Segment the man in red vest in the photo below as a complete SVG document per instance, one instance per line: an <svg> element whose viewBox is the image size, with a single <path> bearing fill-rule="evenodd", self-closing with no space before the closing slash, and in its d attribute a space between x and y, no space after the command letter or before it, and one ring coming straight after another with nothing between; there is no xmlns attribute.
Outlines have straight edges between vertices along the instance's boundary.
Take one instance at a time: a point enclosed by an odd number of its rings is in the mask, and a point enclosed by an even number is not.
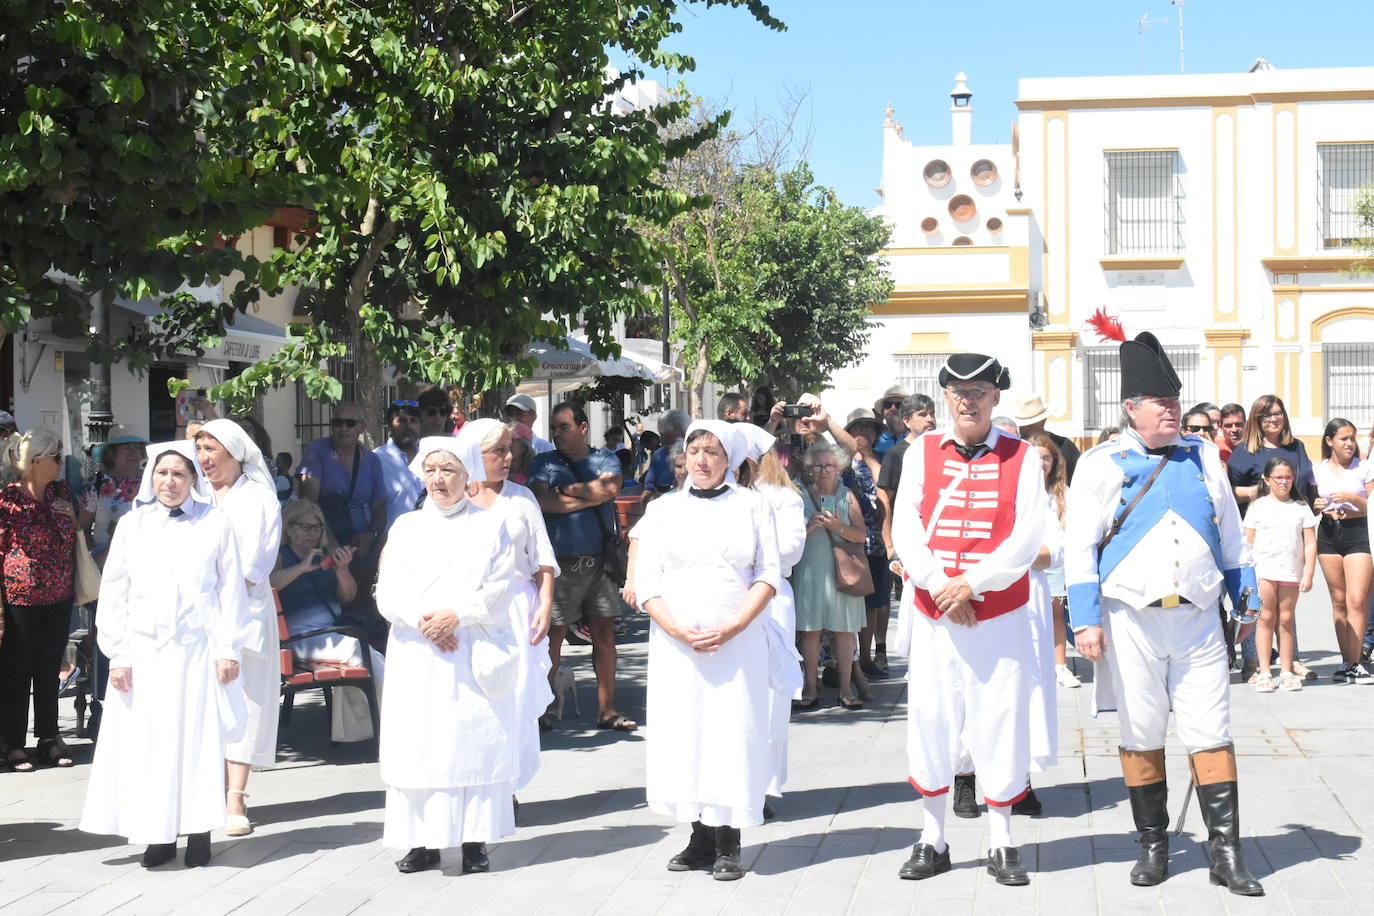
<svg viewBox="0 0 1374 916"><path fill-rule="evenodd" d="M1027 791L1030 762L1029 690L1032 670L1028 574L1044 540L1043 513L1046 500L1039 462L1026 442L995 429L991 422L1001 392L1010 386L1009 374L996 359L979 353L951 355L938 375L951 419L949 426L920 438L908 451L894 507L893 539L912 585L902 610L897 644L908 651L909 780L924 798L922 837L898 875L910 879L929 878L952 867L943 829L949 790L956 776L976 769L989 809L991 840L987 869L1001 885L1026 885L1030 881L1011 836L1011 808Z"/></svg>

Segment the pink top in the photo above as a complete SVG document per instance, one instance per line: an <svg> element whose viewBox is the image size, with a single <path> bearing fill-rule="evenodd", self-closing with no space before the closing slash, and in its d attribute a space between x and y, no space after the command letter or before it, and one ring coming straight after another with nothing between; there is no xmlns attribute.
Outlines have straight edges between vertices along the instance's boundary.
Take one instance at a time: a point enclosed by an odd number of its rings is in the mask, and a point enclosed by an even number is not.
<svg viewBox="0 0 1374 916"><path fill-rule="evenodd" d="M1374 464L1366 464L1356 456L1348 467L1338 470L1327 460L1313 464L1313 477L1320 498L1329 499L1331 494L1337 492L1365 492L1370 473L1374 471ZM1341 502L1328 505L1323 511L1355 509L1352 503Z"/></svg>

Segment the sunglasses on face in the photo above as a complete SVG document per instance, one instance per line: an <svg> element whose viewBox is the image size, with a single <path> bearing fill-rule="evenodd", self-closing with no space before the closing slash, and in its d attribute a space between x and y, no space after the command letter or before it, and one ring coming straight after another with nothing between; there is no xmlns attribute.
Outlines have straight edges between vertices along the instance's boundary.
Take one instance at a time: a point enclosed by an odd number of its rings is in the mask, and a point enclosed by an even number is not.
<svg viewBox="0 0 1374 916"><path fill-rule="evenodd" d="M882 406L884 411L894 409L900 408L902 401L900 400L892 400L888 401L884 401Z"/></svg>
<svg viewBox="0 0 1374 916"><path fill-rule="evenodd" d="M335 427L345 427L351 429L357 426L360 421L354 418L336 418L331 419L331 425Z"/></svg>
<svg viewBox="0 0 1374 916"><path fill-rule="evenodd" d="M1209 434L1213 432L1215 428L1210 425L1191 425L1185 424L1184 429L1186 432L1197 433L1204 432Z"/></svg>
<svg viewBox="0 0 1374 916"><path fill-rule="evenodd" d="M447 408L435 407L423 407L421 411L424 416L431 417L439 417L437 416L447 417L451 411Z"/></svg>
<svg viewBox="0 0 1374 916"><path fill-rule="evenodd" d="M323 532L325 526L321 523L317 523L311 524L297 522L293 524L295 528L305 533L312 534L317 534Z"/></svg>

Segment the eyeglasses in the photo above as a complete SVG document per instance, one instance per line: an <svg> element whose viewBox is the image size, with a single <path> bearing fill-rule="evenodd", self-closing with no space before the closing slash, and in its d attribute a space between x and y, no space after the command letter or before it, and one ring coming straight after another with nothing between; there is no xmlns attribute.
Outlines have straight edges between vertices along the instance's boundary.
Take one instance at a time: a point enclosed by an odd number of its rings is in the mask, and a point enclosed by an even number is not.
<svg viewBox="0 0 1374 916"><path fill-rule="evenodd" d="M1286 414L1281 410L1273 411L1261 415L1261 420L1282 420L1286 419Z"/></svg>
<svg viewBox="0 0 1374 916"><path fill-rule="evenodd" d="M1185 424L1183 428L1185 431L1194 433L1205 432L1210 434L1214 431L1214 427L1210 425L1191 425Z"/></svg>
<svg viewBox="0 0 1374 916"><path fill-rule="evenodd" d="M292 522L293 526L299 530L306 533L315 534L322 533L325 527L323 523L317 523L311 524L299 522Z"/></svg>
<svg viewBox="0 0 1374 916"><path fill-rule="evenodd" d="M419 407L418 402L414 400L401 399L391 401L392 406L401 407Z"/></svg>
<svg viewBox="0 0 1374 916"><path fill-rule="evenodd" d="M335 427L341 427L354 428L361 422L355 418L346 418L336 417L331 420L331 425Z"/></svg>
<svg viewBox="0 0 1374 916"><path fill-rule="evenodd" d="M984 387L966 388L954 386L950 386L945 389L947 394L956 400L967 401L977 401L987 397L991 394L993 389L989 387Z"/></svg>
<svg viewBox="0 0 1374 916"><path fill-rule="evenodd" d="M1281 482L1290 483L1294 480L1294 476L1284 475L1273 475L1265 479L1271 482Z"/></svg>
<svg viewBox="0 0 1374 916"><path fill-rule="evenodd" d="M837 464L816 464L811 466L813 471L821 471L821 470L834 472L837 468Z"/></svg>

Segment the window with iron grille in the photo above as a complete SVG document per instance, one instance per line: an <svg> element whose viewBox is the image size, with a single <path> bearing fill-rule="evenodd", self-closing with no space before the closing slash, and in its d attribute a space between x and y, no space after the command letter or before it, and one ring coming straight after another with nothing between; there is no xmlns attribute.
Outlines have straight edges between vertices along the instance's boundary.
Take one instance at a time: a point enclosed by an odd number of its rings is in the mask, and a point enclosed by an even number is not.
<svg viewBox="0 0 1374 916"><path fill-rule="evenodd" d="M1084 430L1098 430L1122 423L1121 374L1118 346L1085 348L1083 352L1084 412ZM1199 352L1196 346L1164 346L1164 351L1169 358L1182 384L1180 399L1185 409L1197 401L1197 385L1199 361Z"/></svg>
<svg viewBox="0 0 1374 916"><path fill-rule="evenodd" d="M1325 369L1325 400L1327 417L1343 417L1353 422L1362 437L1374 423L1374 343L1329 343L1322 346Z"/></svg>
<svg viewBox="0 0 1374 916"><path fill-rule="evenodd" d="M1320 230L1323 248L1351 248L1360 239L1371 235L1370 227L1360 225L1357 203L1362 190L1374 188L1374 143L1318 144L1318 181Z"/></svg>
<svg viewBox="0 0 1374 916"><path fill-rule="evenodd" d="M298 441L303 446L317 439L330 435L330 419L332 415L332 405L309 397L303 384L299 380L296 384L296 428ZM340 357L330 357L326 368L330 376L340 381L343 391L339 403L357 403L357 373L355 361L351 353Z"/></svg>
<svg viewBox="0 0 1374 916"><path fill-rule="evenodd" d="M1105 152L1105 249L1107 255L1149 254L1164 255L1182 253L1185 245L1183 177L1178 151L1176 150Z"/></svg>
<svg viewBox="0 0 1374 916"><path fill-rule="evenodd" d="M896 382L907 394L925 394L931 397L935 403L936 421L942 425L949 419L948 411L938 381L939 371L951 353L923 353L921 354L899 354L895 356L896 370Z"/></svg>

